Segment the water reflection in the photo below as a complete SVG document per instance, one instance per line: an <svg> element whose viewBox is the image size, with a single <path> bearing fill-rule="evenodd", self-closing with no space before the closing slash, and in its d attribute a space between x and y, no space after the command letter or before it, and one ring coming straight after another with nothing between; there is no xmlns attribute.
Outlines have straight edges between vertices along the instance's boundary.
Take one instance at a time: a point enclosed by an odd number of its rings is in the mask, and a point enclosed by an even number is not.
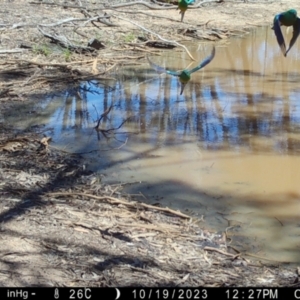
<svg viewBox="0 0 300 300"><path fill-rule="evenodd" d="M37 117L26 121L27 126L44 123L50 128L55 144L71 152L93 152L86 155L89 167L106 175L106 181L143 181L127 187L128 192L143 195L140 200L188 210L195 215L203 215L207 225L219 230L227 230L234 246L242 250L282 261L300 261L298 250L300 246L300 224L298 220L300 192L299 184L300 174L300 135L299 78L300 63L296 44L286 58L282 56L272 30L268 28L258 30L245 38L232 40L229 46L217 47L215 59L204 69L194 73L183 94L179 96L180 86L176 77L168 76L158 76L146 62L142 66L123 69L121 73L115 74L115 81L85 83L78 88L57 97L49 97L39 104ZM174 69L186 68L190 63L188 57L180 52L172 51L164 55L150 57L156 63ZM199 62L211 51L211 45L190 46L193 55ZM110 113L102 119L100 126L102 130L117 128L127 120L119 129L95 132L94 128L99 117L112 106ZM24 128L24 118L18 124Z"/></svg>

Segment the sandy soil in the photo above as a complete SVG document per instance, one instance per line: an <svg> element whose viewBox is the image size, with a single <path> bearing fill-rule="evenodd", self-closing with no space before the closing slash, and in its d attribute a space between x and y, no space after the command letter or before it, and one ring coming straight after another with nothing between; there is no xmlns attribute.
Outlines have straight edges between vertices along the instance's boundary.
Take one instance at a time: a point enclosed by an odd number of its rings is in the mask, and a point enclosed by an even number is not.
<svg viewBox="0 0 300 300"><path fill-rule="evenodd" d="M299 277L295 266L284 266L257 258L247 257L228 246L226 235L207 231L203 223L178 212L137 202L129 195L122 194L122 185L108 186L102 184L100 174L86 173L81 157L57 151L51 147L51 142L32 131L17 131L1 117L0 122L0 241L0 286L262 286L298 286ZM232 35L242 35L255 26L271 25L274 14L292 7L300 9L299 1L258 1L240 2L234 1L212 2L200 8L187 10L183 24L176 10L156 10L140 5L133 11L131 6L109 9L90 1L82 1L85 9L79 7L79 1L55 1L56 5L46 5L46 1L35 1L15 0L2 2L0 10L1 47L0 52L0 96L2 117L7 109L14 109L19 101L28 101L54 89L63 88L86 78L109 76L109 70L121 63L136 62L145 59L146 53L158 50L147 46L137 38L143 34L149 40L158 38L124 19L129 19L167 38L180 42L188 40L211 40L217 43L225 41ZM91 53L74 53L52 44L37 28L38 24L52 24L68 18L89 18L105 12L110 16L109 22L118 27L97 22L95 27L91 22L76 21L76 25L69 23L57 26L44 26L43 30L56 37L67 36L70 43L86 47L89 38L98 38L107 48ZM122 1L109 1L112 5Z"/></svg>

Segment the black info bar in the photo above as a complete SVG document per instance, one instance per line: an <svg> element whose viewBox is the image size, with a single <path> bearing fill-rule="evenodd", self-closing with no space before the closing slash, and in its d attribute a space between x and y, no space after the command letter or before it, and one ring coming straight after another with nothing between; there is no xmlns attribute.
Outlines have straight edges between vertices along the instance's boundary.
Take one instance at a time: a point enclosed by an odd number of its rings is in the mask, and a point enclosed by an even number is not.
<svg viewBox="0 0 300 300"><path fill-rule="evenodd" d="M157 300L164 299L181 299L183 300L188 299L229 300L268 299L280 299L284 300L289 299L300 299L300 285L299 288L259 288L255 287L243 288L193 288L186 287L182 288L110 288L25 288L0 288L0 299L2 300L6 299L45 300L56 300L60 299L65 300L69 299L72 300L84 299L91 300L97 299L114 300L140 300L153 299Z"/></svg>

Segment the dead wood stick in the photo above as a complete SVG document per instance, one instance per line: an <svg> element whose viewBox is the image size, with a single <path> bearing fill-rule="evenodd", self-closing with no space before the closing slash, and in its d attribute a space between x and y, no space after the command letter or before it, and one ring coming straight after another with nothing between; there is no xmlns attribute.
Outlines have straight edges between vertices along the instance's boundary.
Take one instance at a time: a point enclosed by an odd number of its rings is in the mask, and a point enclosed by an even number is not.
<svg viewBox="0 0 300 300"><path fill-rule="evenodd" d="M141 51L149 53L156 55L158 55L158 54L160 50L152 49L154 50L147 50L140 47L139 48L138 50ZM112 47L112 50L116 51L120 51L122 52L130 50L135 50L136 48L137 47L124 48L120 48ZM135 59L145 58L144 54L143 56L139 56L136 58ZM128 56L129 59L134 58L132 57ZM132 62L129 63L132 64Z"/></svg>
<svg viewBox="0 0 300 300"><path fill-rule="evenodd" d="M18 24L13 24L10 29L18 29L22 27L36 27L36 24L26 23L16 23Z"/></svg>
<svg viewBox="0 0 300 300"><path fill-rule="evenodd" d="M137 1L135 2L126 3L111 5L112 6L107 6L104 8L114 8L125 7L135 5L143 5L153 10L161 10L170 9L174 9L177 7L173 5L163 6L154 6L150 4L143 1Z"/></svg>
<svg viewBox="0 0 300 300"><path fill-rule="evenodd" d="M99 73L99 75L105 74L106 73L113 69L117 66L117 63L114 64L108 68L104 71Z"/></svg>
<svg viewBox="0 0 300 300"><path fill-rule="evenodd" d="M44 2L38 1L40 2L30 1L29 4L46 5L61 6L65 8L75 8L86 9L86 7L81 6L77 5L73 5L61 4L49 2L47 1L48 2Z"/></svg>
<svg viewBox="0 0 300 300"><path fill-rule="evenodd" d="M15 59L13 60L7 60L4 62L0 64L1 65L11 64L24 62L29 64L41 66L62 67L67 67L72 65L83 64L90 64L94 63L95 59L90 60L76 61L71 62L67 63L46 63L29 60L21 59ZM114 62L115 63L104 72L106 72L110 70L116 66L118 62L122 62L126 59L133 59L135 60L146 57L144 55L141 55L137 56L125 56L115 57L112 59L106 58L108 59L102 60L100 62L105 63ZM0 49L0 53L1 55L1 51ZM123 51L125 50L121 50L119 51Z"/></svg>
<svg viewBox="0 0 300 300"><path fill-rule="evenodd" d="M61 25L65 23L74 22L76 21L85 22L84 25L89 22L92 22L98 20L102 18L107 18L107 16L95 16L97 17L87 18L69 18L59 21L55 23L47 24L42 24L24 23L17 23L12 25L8 25L6 26L11 26L10 29L18 29L24 27L34 27L38 26L43 27L53 27Z"/></svg>
<svg viewBox="0 0 300 300"><path fill-rule="evenodd" d="M73 44L64 36L63 36L56 34L52 35L44 31L38 26L38 30L47 38L48 38L53 42L62 47L78 53L91 53L95 51L95 49L90 47L86 47Z"/></svg>
<svg viewBox="0 0 300 300"><path fill-rule="evenodd" d="M168 225L164 224L163 223L163 227L161 226L154 225L150 224L146 224L132 223L116 223L115 226L126 227L137 227L145 229L154 230L159 231L165 233L169 233L174 232L179 234L180 233L179 230L175 229Z"/></svg>
<svg viewBox="0 0 300 300"><path fill-rule="evenodd" d="M162 10L173 9L177 8L176 5L160 6L154 6L145 2L141 1L138 1L134 2L126 3L111 5L112 6L107 6L104 8L117 8L130 6L135 5L143 5L151 9L152 10ZM206 0L201 2L196 5L193 5L189 6L189 9L195 9L199 8L203 6L203 4L210 3L220 3L220 0ZM227 1L225 2L235 2L233 1L225 0Z"/></svg>
<svg viewBox="0 0 300 300"><path fill-rule="evenodd" d="M69 192L55 192L53 193L48 193L45 195L52 196L69 196L74 195L87 197L99 200L109 200L108 202L112 203L113 204L122 204L126 206L135 208L139 207L143 207L149 209L166 212L186 219L191 219L191 217L178 211L177 211L167 208L158 207L143 203L136 203L130 202L112 197L108 196L98 196L90 194L81 193L73 192L75 193Z"/></svg>
<svg viewBox="0 0 300 300"><path fill-rule="evenodd" d="M116 15L113 16L122 20L129 22L145 31L150 33L156 36L161 40L168 43L174 44L185 49L185 50L191 59L195 61L194 57L191 54L187 48L183 45L175 41L169 40L163 38L158 34L130 20Z"/></svg>
<svg viewBox="0 0 300 300"><path fill-rule="evenodd" d="M100 15L88 18L69 18L59 21L55 23L45 24L39 24L39 26L44 27L52 27L61 25L65 23L74 22L84 22L83 25L84 27L87 23L97 21L102 22L101 19L107 19L111 17L107 15L99 16ZM112 25L111 23L110 26ZM106 25L108 25L107 23ZM114 26L116 26L115 24Z"/></svg>
<svg viewBox="0 0 300 300"><path fill-rule="evenodd" d="M199 8L203 6L203 4L210 3L216 3L220 4L221 3L226 1L219 0L205 0L201 2L200 2L196 5L189 6L189 9L194 9ZM225 2L241 3L242 3L242 0L241 1L225 0L227 1Z"/></svg>
<svg viewBox="0 0 300 300"><path fill-rule="evenodd" d="M177 6L172 5L166 6L154 6L148 3L141 1L135 1L137 2L132 2L128 3L118 4L110 6L107 6L101 9L124 7L126 6L139 5L143 5L153 10L173 9ZM84 9L90 11L94 11L102 8L93 8L91 9L84 6L72 5L65 4L61 4L46 2L39 2L31 1L30 4L35 4L39 5L43 4L46 5L61 6L65 8L75 8Z"/></svg>
<svg viewBox="0 0 300 300"><path fill-rule="evenodd" d="M153 51L151 50L145 49L139 46L140 45L135 45L127 44L132 47L130 48L134 51L139 51L148 53L153 54L157 55L156 54L158 53L153 53ZM128 50L127 48L126 50Z"/></svg>
<svg viewBox="0 0 300 300"><path fill-rule="evenodd" d="M200 2L196 5L189 6L189 9L194 9L199 8L203 6L203 4L210 3L221 3L221 1L219 0L206 0L201 2ZM228 0L225 1L228 2Z"/></svg>
<svg viewBox="0 0 300 300"><path fill-rule="evenodd" d="M82 22L83 21L84 21L86 25L86 23L94 21L99 19L100 18L107 18L103 16L95 16L97 17L87 18L69 18L59 21L55 23L47 24L39 24L39 26L44 27L52 27L61 25L65 23L73 22L78 21Z"/></svg>
<svg viewBox="0 0 300 300"><path fill-rule="evenodd" d="M234 258L236 258L237 257L241 255L239 254L235 254L235 255L221 250L216 248L210 247L204 247L204 250L208 251L212 251L217 252L224 255Z"/></svg>
<svg viewBox="0 0 300 300"><path fill-rule="evenodd" d="M17 53L26 51L26 49L9 49L7 50L0 50L0 54L11 53Z"/></svg>
<svg viewBox="0 0 300 300"><path fill-rule="evenodd" d="M2 65L8 64L19 63L23 62L26 63L34 65L43 66L61 67L65 67L70 65L79 64L86 64L93 63L94 61L94 59L92 60L76 61L68 63L46 63L34 61L23 59L15 59L13 60L6 60Z"/></svg>

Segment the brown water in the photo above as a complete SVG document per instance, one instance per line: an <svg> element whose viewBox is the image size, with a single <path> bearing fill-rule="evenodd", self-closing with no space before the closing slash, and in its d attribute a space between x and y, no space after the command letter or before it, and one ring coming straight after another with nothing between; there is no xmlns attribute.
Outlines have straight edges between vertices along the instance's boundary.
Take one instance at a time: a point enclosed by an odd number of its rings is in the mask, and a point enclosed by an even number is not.
<svg viewBox="0 0 300 300"><path fill-rule="evenodd" d="M241 250L274 260L300 262L300 86L300 61L298 43L289 53L287 58L283 57L277 44L272 30L263 28L244 38L234 39L227 45L217 46L215 59L204 69L194 73L182 96L178 95L180 90L177 78L165 75L159 76L145 63L140 67L125 68L115 75L116 81L107 81L104 86L95 82L83 84L79 90L81 97L74 91L44 101L37 108L36 118L30 118L31 125L45 123L57 146L73 152L92 152L85 155L87 159L87 167L105 175L104 182L133 182L126 186L126 191L139 195L140 202L155 203L182 210L205 219L203 225L217 230L226 231L232 240L231 245ZM151 57L154 62L176 69L186 68L191 62L183 52L169 51L164 55ZM124 119L130 118L121 128L105 135L93 131L98 114L105 112L112 102L114 107L101 126L106 129L118 127ZM212 46L208 44L188 47L199 61L209 54ZM85 89L93 89L95 93L90 93Z"/></svg>

